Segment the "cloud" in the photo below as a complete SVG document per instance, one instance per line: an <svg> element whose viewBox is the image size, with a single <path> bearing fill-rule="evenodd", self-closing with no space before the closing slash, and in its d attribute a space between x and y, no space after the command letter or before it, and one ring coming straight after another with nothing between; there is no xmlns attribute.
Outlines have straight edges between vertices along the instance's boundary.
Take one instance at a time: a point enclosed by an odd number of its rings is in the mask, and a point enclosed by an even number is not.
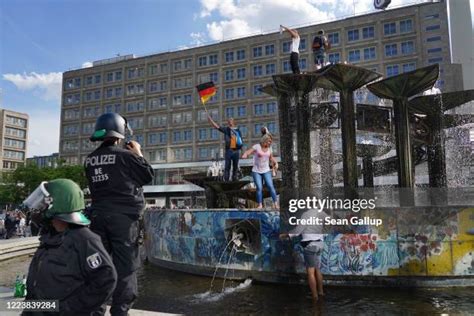
<svg viewBox="0 0 474 316"><path fill-rule="evenodd" d="M271 30L276 31L280 24L291 26L314 24L340 17L372 11L374 10L373 5L373 0L294 0L290 1L286 0L201 0L201 9L197 16L208 21L206 25L207 29L207 36L213 40L220 40L246 36ZM415 0L392 0L391 7L403 4L411 3Z"/></svg>
<svg viewBox="0 0 474 316"><path fill-rule="evenodd" d="M54 113L43 111L35 111L34 113L30 113L29 122L28 148L27 157L49 155L53 153L58 152L59 148L60 113L58 111Z"/></svg>
<svg viewBox="0 0 474 316"><path fill-rule="evenodd" d="M58 72L54 72L43 74L39 74L35 72L32 72L28 74L25 73L21 74L4 74L2 79L12 82L19 90L24 91L32 91L38 93L41 99L48 101L55 100L60 100L61 96L62 73Z"/></svg>
<svg viewBox="0 0 474 316"><path fill-rule="evenodd" d="M205 33L201 32L196 33L192 32L190 35L191 39L192 39L191 44L197 46L203 45L204 44L206 40L206 36Z"/></svg>
<svg viewBox="0 0 474 316"><path fill-rule="evenodd" d="M81 67L82 68L88 68L93 67L93 63L89 61L87 61L83 63Z"/></svg>

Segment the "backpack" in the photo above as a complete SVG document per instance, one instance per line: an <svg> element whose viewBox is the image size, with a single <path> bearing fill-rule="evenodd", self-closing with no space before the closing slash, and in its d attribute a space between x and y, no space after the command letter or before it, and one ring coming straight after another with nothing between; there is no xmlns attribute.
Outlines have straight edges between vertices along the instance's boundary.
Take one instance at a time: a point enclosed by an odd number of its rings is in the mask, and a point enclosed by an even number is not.
<svg viewBox="0 0 474 316"><path fill-rule="evenodd" d="M243 144L242 137L239 129L235 129L235 130L231 128L230 131L231 131L230 136L230 143L229 147L232 149L236 149L238 150L242 148Z"/></svg>
<svg viewBox="0 0 474 316"><path fill-rule="evenodd" d="M323 47L324 43L323 42L323 38L320 36L315 36L314 41L313 39L312 50L314 51L319 50Z"/></svg>

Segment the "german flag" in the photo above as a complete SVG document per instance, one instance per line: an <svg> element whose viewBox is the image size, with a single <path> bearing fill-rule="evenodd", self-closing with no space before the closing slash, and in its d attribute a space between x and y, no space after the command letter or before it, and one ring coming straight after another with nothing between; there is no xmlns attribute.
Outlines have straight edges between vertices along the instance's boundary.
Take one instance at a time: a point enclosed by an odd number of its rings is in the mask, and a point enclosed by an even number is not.
<svg viewBox="0 0 474 316"><path fill-rule="evenodd" d="M198 92L201 100L202 104L205 104L210 98L216 94L216 88L213 82L212 81L210 82L204 83L196 86Z"/></svg>

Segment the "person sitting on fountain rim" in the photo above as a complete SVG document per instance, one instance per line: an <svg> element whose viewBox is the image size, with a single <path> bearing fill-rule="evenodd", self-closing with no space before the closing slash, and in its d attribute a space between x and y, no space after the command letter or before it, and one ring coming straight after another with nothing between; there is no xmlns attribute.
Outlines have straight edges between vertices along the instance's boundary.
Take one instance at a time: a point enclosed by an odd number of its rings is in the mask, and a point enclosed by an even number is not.
<svg viewBox="0 0 474 316"><path fill-rule="evenodd" d="M256 144L253 146L243 154L242 158L245 159L250 155L254 154L252 173L253 178L257 189L256 194L256 198L258 205L258 209L263 208L263 180L265 180L266 185L271 194L274 208L278 209L277 195L272 180L272 173L269 164L271 160L274 170L277 170L278 164L272 154L271 143L272 145L272 137L265 133L260 140L260 144Z"/></svg>
<svg viewBox="0 0 474 316"><path fill-rule="evenodd" d="M229 126L223 127L219 125L208 115L208 120L211 126L215 128L224 134L225 138L225 156L224 177L224 181L229 181L230 176L231 162L232 164L232 181L237 181L238 179L239 160L240 154L240 150L243 144L243 140L241 132L236 126L233 118L228 118L227 122Z"/></svg>
<svg viewBox="0 0 474 316"><path fill-rule="evenodd" d="M327 234L323 234L323 225L301 225L297 226L289 233L283 233L279 235L280 239L286 239L301 236L300 244L303 248L303 252L308 282L312 295L313 303L317 302L320 296L324 296L323 285L323 276L320 268L321 262L320 258L324 247L324 239ZM327 215L324 211L320 211L313 209L309 209L301 215L301 219L319 218L322 221Z"/></svg>

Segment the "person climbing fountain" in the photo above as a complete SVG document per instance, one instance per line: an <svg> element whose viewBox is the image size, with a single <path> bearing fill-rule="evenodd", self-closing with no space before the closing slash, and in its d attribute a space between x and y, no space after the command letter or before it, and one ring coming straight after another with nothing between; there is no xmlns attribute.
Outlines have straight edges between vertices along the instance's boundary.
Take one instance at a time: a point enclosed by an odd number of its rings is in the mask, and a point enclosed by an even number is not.
<svg viewBox="0 0 474 316"><path fill-rule="evenodd" d="M223 127L218 124L208 115L208 120L211 126L223 133L225 137L225 156L224 177L224 181L229 181L230 176L231 162L232 164L232 181L238 181L238 176L239 163L240 149L242 148L243 142L242 134L238 127L235 126L235 122L233 118L228 118L227 122L229 126Z"/></svg>
<svg viewBox="0 0 474 316"><path fill-rule="evenodd" d="M272 142L272 138L269 134L265 134L260 138L260 143L253 146L244 153L241 158L245 159L252 154L254 155L253 162L252 174L256 187L256 198L258 205L258 209L263 209L263 179L270 192L273 202L273 206L275 209L279 209L277 198L277 194L273 184L272 175L270 168L270 162L271 162L274 170L277 170L278 164L273 156L271 146Z"/></svg>

